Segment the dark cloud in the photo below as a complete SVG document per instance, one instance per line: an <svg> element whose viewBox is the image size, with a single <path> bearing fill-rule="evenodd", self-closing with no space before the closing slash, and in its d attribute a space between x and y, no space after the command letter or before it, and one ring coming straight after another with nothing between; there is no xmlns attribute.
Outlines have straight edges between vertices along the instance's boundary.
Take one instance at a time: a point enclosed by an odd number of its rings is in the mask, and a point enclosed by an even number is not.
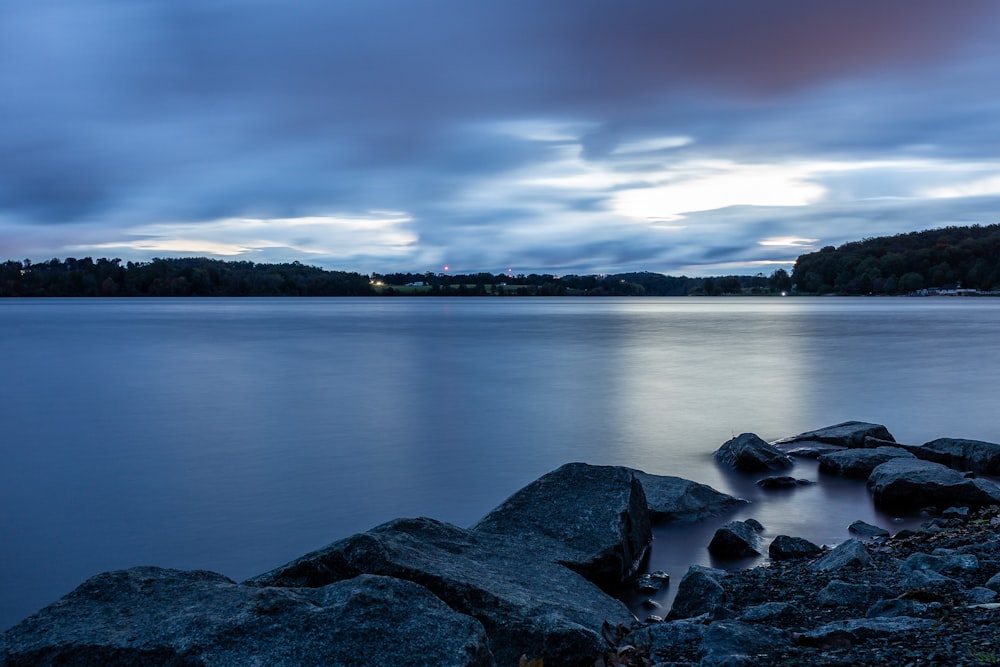
<svg viewBox="0 0 1000 667"><path fill-rule="evenodd" d="M767 236L837 237L843 230L876 233L916 224L961 221L984 210L982 198L926 199L923 193L949 180L988 178L1000 135L1000 96L992 82L1000 60L995 40L1000 7L989 0L852 2L644 0L475 3L456 0L369 0L363 3L167 0L64 2L53 0L7 0L0 7L0 234L12 252L50 256L109 246L139 254L145 226L225 220L367 215L371 211L404 211L415 239L403 252L393 239L382 256L367 236L355 251L312 248L309 256L371 270L380 260L397 268L457 255L486 269L511 262L557 271L672 267L768 259L778 252L757 242ZM726 170L728 181L759 164L798 165L804 180L822 187L826 198L796 208L756 206L687 211L669 232L621 214L614 193ZM321 235L281 236L276 228L252 250L257 255L294 257L300 246L320 244ZM664 137L687 138L671 147L622 155L623 144ZM46 225L73 226L58 237L45 232ZM850 167L861 162L895 161L896 166ZM836 163L827 171L802 164ZM901 164L925 160L926 170Z"/></svg>

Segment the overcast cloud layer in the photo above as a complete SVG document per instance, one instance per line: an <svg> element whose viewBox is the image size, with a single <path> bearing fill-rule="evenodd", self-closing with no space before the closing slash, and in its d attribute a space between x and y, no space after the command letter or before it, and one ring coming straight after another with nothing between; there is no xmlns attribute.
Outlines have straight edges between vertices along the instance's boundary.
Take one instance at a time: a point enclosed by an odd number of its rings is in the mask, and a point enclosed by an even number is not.
<svg viewBox="0 0 1000 667"><path fill-rule="evenodd" d="M194 255L258 261L292 261L363 272L400 270L583 273L647 270L675 274L768 273L808 250L866 237L937 227L1000 221L1000 4L989 0L811 0L502 0L291 0L4 0L0 5L0 258L117 257L127 260Z"/></svg>

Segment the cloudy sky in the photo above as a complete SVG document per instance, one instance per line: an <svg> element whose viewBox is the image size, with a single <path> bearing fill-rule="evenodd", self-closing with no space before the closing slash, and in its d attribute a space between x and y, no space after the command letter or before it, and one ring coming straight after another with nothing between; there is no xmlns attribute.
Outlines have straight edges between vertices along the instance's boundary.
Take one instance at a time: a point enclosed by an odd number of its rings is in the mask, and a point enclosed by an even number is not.
<svg viewBox="0 0 1000 667"><path fill-rule="evenodd" d="M3 0L0 4L0 260L93 256L134 260L193 255L266 262L287 261L364 272L396 270L587 273L645 270L674 274L771 273L805 251L867 237L950 225L1000 223L1000 4L991 0L483 0Z"/></svg>

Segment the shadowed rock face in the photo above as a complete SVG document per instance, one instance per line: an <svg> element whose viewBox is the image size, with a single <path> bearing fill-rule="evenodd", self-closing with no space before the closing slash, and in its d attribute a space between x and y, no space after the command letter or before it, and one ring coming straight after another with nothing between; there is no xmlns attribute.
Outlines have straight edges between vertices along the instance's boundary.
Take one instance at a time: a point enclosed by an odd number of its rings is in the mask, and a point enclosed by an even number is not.
<svg viewBox="0 0 1000 667"><path fill-rule="evenodd" d="M656 475L636 470L634 474L643 486L651 519L655 522L680 522L695 521L723 514L737 507L748 504L748 501L720 492L707 485L676 477Z"/></svg>
<svg viewBox="0 0 1000 667"><path fill-rule="evenodd" d="M263 588L242 586L216 573L143 567L97 575L60 600L0 636L0 663L7 665L165 665L233 667L254 664L281 666L340 665L443 665L488 667L494 664L482 625L471 617L453 611L425 588L409 582L383 577L363 576L314 589Z"/></svg>
<svg viewBox="0 0 1000 667"><path fill-rule="evenodd" d="M514 494L475 525L471 530L514 538L527 549L552 552L548 557L567 566L606 589L612 589L633 573L652 540L649 510L643 486L629 468L570 463L536 480Z"/></svg>
<svg viewBox="0 0 1000 667"><path fill-rule="evenodd" d="M605 620L613 625L629 622L632 618L625 606L574 572L548 558L567 551L554 542L544 546L541 538L522 540L517 537L463 529L427 518L396 520L315 551L270 572L248 580L248 584L260 586L318 586L368 573L405 579L425 586L452 608L479 620L485 627L497 664L516 664L521 654L546 657L546 664L572 664L598 654L605 646L600 630Z"/></svg>
<svg viewBox="0 0 1000 667"><path fill-rule="evenodd" d="M872 490L874 501L879 504L898 509L918 509L931 505L946 507L953 506L979 507L994 504L1000 504L1000 487L986 480L965 478L960 472L939 464L917 459L894 459L876 467L869 478L868 485Z"/></svg>

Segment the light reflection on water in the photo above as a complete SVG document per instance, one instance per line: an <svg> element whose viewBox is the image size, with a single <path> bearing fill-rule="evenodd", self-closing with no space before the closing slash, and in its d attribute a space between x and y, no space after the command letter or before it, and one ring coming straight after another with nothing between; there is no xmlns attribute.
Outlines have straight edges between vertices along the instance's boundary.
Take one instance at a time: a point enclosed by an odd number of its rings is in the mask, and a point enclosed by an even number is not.
<svg viewBox="0 0 1000 667"><path fill-rule="evenodd" d="M700 481L737 494L768 498L744 512L764 522L770 536L785 532L832 544L847 537L846 525L858 518L881 524L860 484L827 483L768 496L716 469L709 454L731 436L748 431L770 440L849 419L883 422L901 440L917 443L946 435L1000 441L994 414L1000 366L993 339L1000 323L1000 299L393 299L9 300L0 302L0 371L7 387L0 405L3 439L0 445L0 629L54 599L98 571L141 564L218 570L238 580L276 566L309 550L399 516L425 515L469 526L516 489L568 461L625 465ZM669 563L676 582L683 562L709 562L698 537L676 538L658 538L652 561ZM794 474L814 475L803 462Z"/></svg>

